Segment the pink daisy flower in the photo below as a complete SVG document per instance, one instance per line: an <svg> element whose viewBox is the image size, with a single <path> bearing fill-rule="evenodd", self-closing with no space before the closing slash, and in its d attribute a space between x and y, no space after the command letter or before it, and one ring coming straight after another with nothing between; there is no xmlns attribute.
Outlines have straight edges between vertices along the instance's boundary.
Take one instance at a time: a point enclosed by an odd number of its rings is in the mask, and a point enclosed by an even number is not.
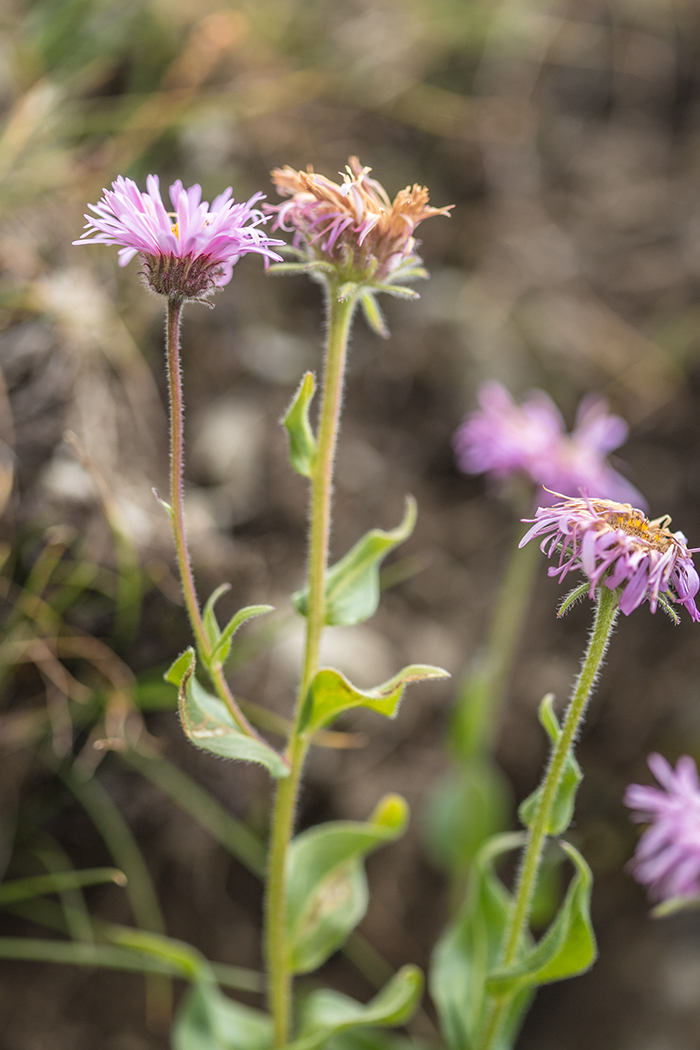
<svg viewBox="0 0 700 1050"><path fill-rule="evenodd" d="M645 506L644 498L625 478L611 467L606 456L626 440L629 430L623 419L609 413L606 399L591 394L582 400L577 412L574 430L569 435L559 409L544 391L536 391L519 406L501 384L493 381L482 384L478 392L479 408L468 416L455 434L454 443L458 465L466 473L486 473L499 480L518 474L527 476L536 486L573 496L584 490L593 496L633 502L637 505Z"/></svg>
<svg viewBox="0 0 700 1050"><path fill-rule="evenodd" d="M647 763L662 788L635 784L629 785L625 795L625 804L632 810L631 819L636 822L649 824L638 842L632 867L636 879L648 887L651 898L660 901L678 897L700 896L700 781L695 761L687 755L679 758L675 770L658 752L649 756Z"/></svg>
<svg viewBox="0 0 700 1050"><path fill-rule="evenodd" d="M268 218L254 206L264 195L256 192L246 203L234 203L230 186L210 204L201 200L201 187L197 184L186 190L178 179L170 188L169 193L173 211L168 211L161 199L158 176L148 175L146 192L141 192L133 180L119 176L96 205L88 205L93 215L86 214L87 228L75 245L98 243L121 246L118 254L120 265L124 266L139 253L145 263L147 281L154 290L171 298L196 299L226 284L231 279L233 266L243 254L252 252L263 255L267 261L281 259L271 248L284 242L269 238L260 227Z"/></svg>
<svg viewBox="0 0 700 1050"><path fill-rule="evenodd" d="M369 176L371 168L362 166L357 157L350 157L342 183L337 183L309 169L300 171L287 166L273 170L272 179L280 194L291 198L279 206L265 205L266 209L276 214L274 227L295 232L294 244L310 260L341 268L346 280L388 284L427 276L415 251L417 243L413 234L419 223L432 216L449 214L451 207L439 208L430 207L428 189L415 184L400 191L392 201L381 183Z"/></svg>
<svg viewBox="0 0 700 1050"><path fill-rule="evenodd" d="M645 601L649 601L650 611L655 612L659 603L677 620L670 602L685 606L694 621L700 621L700 615L694 599L700 587L700 580L691 556L697 549L689 549L684 533L669 531L670 519L668 515L650 522L642 512L629 504L585 497L577 499L567 499L550 507L538 508L534 519L524 519L534 523L520 543L521 547L535 537L543 537L540 549L550 557L559 551L558 564L549 568L549 575L563 579L570 571L581 570L590 580L589 596L593 598L596 587L604 585L611 589L621 588L620 609L627 616Z"/></svg>

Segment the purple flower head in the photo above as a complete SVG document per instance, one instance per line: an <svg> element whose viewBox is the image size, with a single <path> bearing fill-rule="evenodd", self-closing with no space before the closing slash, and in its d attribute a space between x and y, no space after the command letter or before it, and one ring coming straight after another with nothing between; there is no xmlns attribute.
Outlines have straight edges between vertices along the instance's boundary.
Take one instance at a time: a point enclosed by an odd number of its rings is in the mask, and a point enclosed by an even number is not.
<svg viewBox="0 0 700 1050"><path fill-rule="evenodd" d="M264 196L257 192L248 202L235 204L230 186L210 204L201 200L201 187L197 184L186 190L178 179L169 190L173 211L167 211L161 197L158 176L148 175L146 193L141 192L133 180L119 176L96 205L88 205L93 215L85 214L88 224L77 245L100 243L120 246L119 261L123 267L139 253L143 258L148 282L154 291L172 298L196 300L231 280L233 266L244 253L255 252L273 260L281 259L271 248L284 242L269 238L260 227L268 219L254 205Z"/></svg>
<svg viewBox="0 0 700 1050"><path fill-rule="evenodd" d="M535 537L543 537L540 549L550 557L559 551L558 564L548 569L549 575L562 579L573 570L581 570L590 580L589 595L593 598L596 587L604 585L611 589L621 588L620 609L626 616L647 600L653 613L660 603L675 617L669 602L684 605L694 621L700 621L700 616L694 598L700 588L700 582L686 538L681 531L673 533L668 528L671 519L668 515L650 522L641 511L628 504L585 497L577 499L567 499L550 507L538 508L533 525L520 543L521 547Z"/></svg>
<svg viewBox="0 0 700 1050"><path fill-rule="evenodd" d="M639 840L632 866L635 878L647 887L652 900L661 901L676 897L690 897L700 895L700 782L695 761L687 755L679 758L675 770L659 753L649 755L648 764L662 788L633 784L628 786L624 802L632 810L631 819L636 822L650 824Z"/></svg>
<svg viewBox="0 0 700 1050"><path fill-rule="evenodd" d="M308 260L323 263L338 270L345 280L377 284L408 280L427 276L416 253L415 228L425 219L439 215L449 215L451 206L443 208L430 207L428 189L417 185L405 187L392 202L383 186L369 175L371 168L362 166L357 157L350 157L342 183L337 183L309 169L301 172L288 166L272 170L272 179L281 195L290 198L281 205L266 205L265 209L275 214L275 227L294 232L294 244Z"/></svg>
<svg viewBox="0 0 700 1050"><path fill-rule="evenodd" d="M567 434L563 418L553 401L542 391L536 391L519 406L506 389L498 382L486 382L479 389L478 398L480 407L469 416L455 433L454 444L459 467L467 473L487 473L500 480L518 474L527 476L536 486L573 496L583 489L595 497L631 501L638 505L645 506L644 498L627 480L610 466L606 456L626 440L628 427L620 417L609 414L607 402L597 395L589 395L579 404L574 430Z"/></svg>

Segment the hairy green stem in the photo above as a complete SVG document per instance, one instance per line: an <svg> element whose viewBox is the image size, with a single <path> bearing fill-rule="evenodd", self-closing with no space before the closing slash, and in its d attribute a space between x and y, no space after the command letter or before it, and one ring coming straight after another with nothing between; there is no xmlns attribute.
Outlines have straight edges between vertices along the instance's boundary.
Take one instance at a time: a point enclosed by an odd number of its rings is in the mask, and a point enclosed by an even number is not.
<svg viewBox="0 0 700 1050"><path fill-rule="evenodd" d="M266 956L268 975L268 997L274 1025L274 1046L281 1049L288 1042L291 1016L291 975L286 940L286 898L287 856L293 829L301 774L310 742L298 729L303 700L318 668L319 647L325 619L325 582L330 531L333 469L341 409L348 340L356 301L354 296L339 302L337 285L329 280L327 288L327 339L324 365L323 388L317 436L317 451L311 482L311 501L307 572L308 598L305 653L301 679L287 752L291 772L289 776L278 781L273 810L268 865L266 901Z"/></svg>
<svg viewBox="0 0 700 1050"><path fill-rule="evenodd" d="M231 692L220 664L213 664L209 659L212 649L205 630L198 602L186 537L184 509L183 474L184 460L184 421L180 355L180 328L184 301L168 298L166 321L166 352L170 407L170 505L169 510L184 598L188 614L199 652L207 664L208 673L220 699L225 703L241 730L250 736L261 739L242 713Z"/></svg>
<svg viewBox="0 0 700 1050"><path fill-rule="evenodd" d="M541 859L553 807L563 774L567 756L574 743L601 666L617 616L619 604L619 594L602 585L598 591L598 601L594 623L580 673L569 704L559 738L553 749L548 767L544 776L538 804L525 848L515 890L511 915L501 951L499 966L508 967L518 960L528 927ZM486 1013L478 1050L495 1050L510 1006L510 998L491 1001Z"/></svg>

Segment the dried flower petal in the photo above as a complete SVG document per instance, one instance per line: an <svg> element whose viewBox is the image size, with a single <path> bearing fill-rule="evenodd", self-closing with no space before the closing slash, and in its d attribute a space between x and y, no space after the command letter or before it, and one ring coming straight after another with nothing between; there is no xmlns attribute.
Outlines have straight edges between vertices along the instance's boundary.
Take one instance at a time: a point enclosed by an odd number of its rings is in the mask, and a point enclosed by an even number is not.
<svg viewBox="0 0 700 1050"><path fill-rule="evenodd" d="M700 588L700 580L685 535L679 531L672 533L668 527L670 520L668 515L650 522L641 511L628 504L585 497L578 499L567 499L550 507L538 508L533 525L521 542L520 547L538 536L542 536L541 550L550 557L559 550L559 563L549 569L549 575L563 579L570 571L581 570L590 580L590 598L594 597L596 587L604 585L611 589L621 588L620 609L626 616L647 600L653 613L662 599L684 605L694 621L700 621L700 615L694 599Z"/></svg>
<svg viewBox="0 0 700 1050"><path fill-rule="evenodd" d="M328 263L340 269L344 280L377 284L399 280L405 281L425 274L419 270L421 261L415 252L414 230L419 223L432 216L449 214L450 208L433 208L428 205L428 190L418 185L401 190L392 202L381 184L369 176L371 168L362 166L357 157L351 157L341 185L309 169L298 171L288 166L272 171L272 178L280 194L291 198L279 206L266 205L266 210L275 213L275 228L295 231L294 245L304 250L309 259Z"/></svg>

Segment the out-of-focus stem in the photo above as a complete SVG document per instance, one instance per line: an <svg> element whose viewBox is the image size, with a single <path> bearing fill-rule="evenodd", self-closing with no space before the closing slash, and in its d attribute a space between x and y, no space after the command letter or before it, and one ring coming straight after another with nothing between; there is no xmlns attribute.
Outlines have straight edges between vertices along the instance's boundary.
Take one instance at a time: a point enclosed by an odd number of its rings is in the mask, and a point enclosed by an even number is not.
<svg viewBox="0 0 700 1050"><path fill-rule="evenodd" d="M289 844L292 834L300 780L310 741L297 731L303 700L317 670L320 641L325 619L325 582L330 530L333 468L341 410L347 346L356 301L354 296L339 302L335 283L329 282L327 289L327 340L324 366L323 389L317 437L317 452L312 478L307 578L308 598L305 654L301 680L287 752L291 770L287 778L278 781L273 811L268 868L266 903L266 954L268 974L268 995L274 1026L274 1046L284 1048L289 1038L291 1008L291 976L286 939L286 867Z"/></svg>
<svg viewBox="0 0 700 1050"><path fill-rule="evenodd" d="M511 914L498 964L507 968L518 959L528 925L543 850L554 804L561 781L567 756L573 745L591 695L613 630L619 607L619 594L603 585L599 587L595 619L582 667L569 704L558 740L552 751L551 758L543 779L538 805L528 836L515 890ZM492 1050L497 1046L510 1004L509 998L492 1001L486 1016L482 1037L477 1050Z"/></svg>

